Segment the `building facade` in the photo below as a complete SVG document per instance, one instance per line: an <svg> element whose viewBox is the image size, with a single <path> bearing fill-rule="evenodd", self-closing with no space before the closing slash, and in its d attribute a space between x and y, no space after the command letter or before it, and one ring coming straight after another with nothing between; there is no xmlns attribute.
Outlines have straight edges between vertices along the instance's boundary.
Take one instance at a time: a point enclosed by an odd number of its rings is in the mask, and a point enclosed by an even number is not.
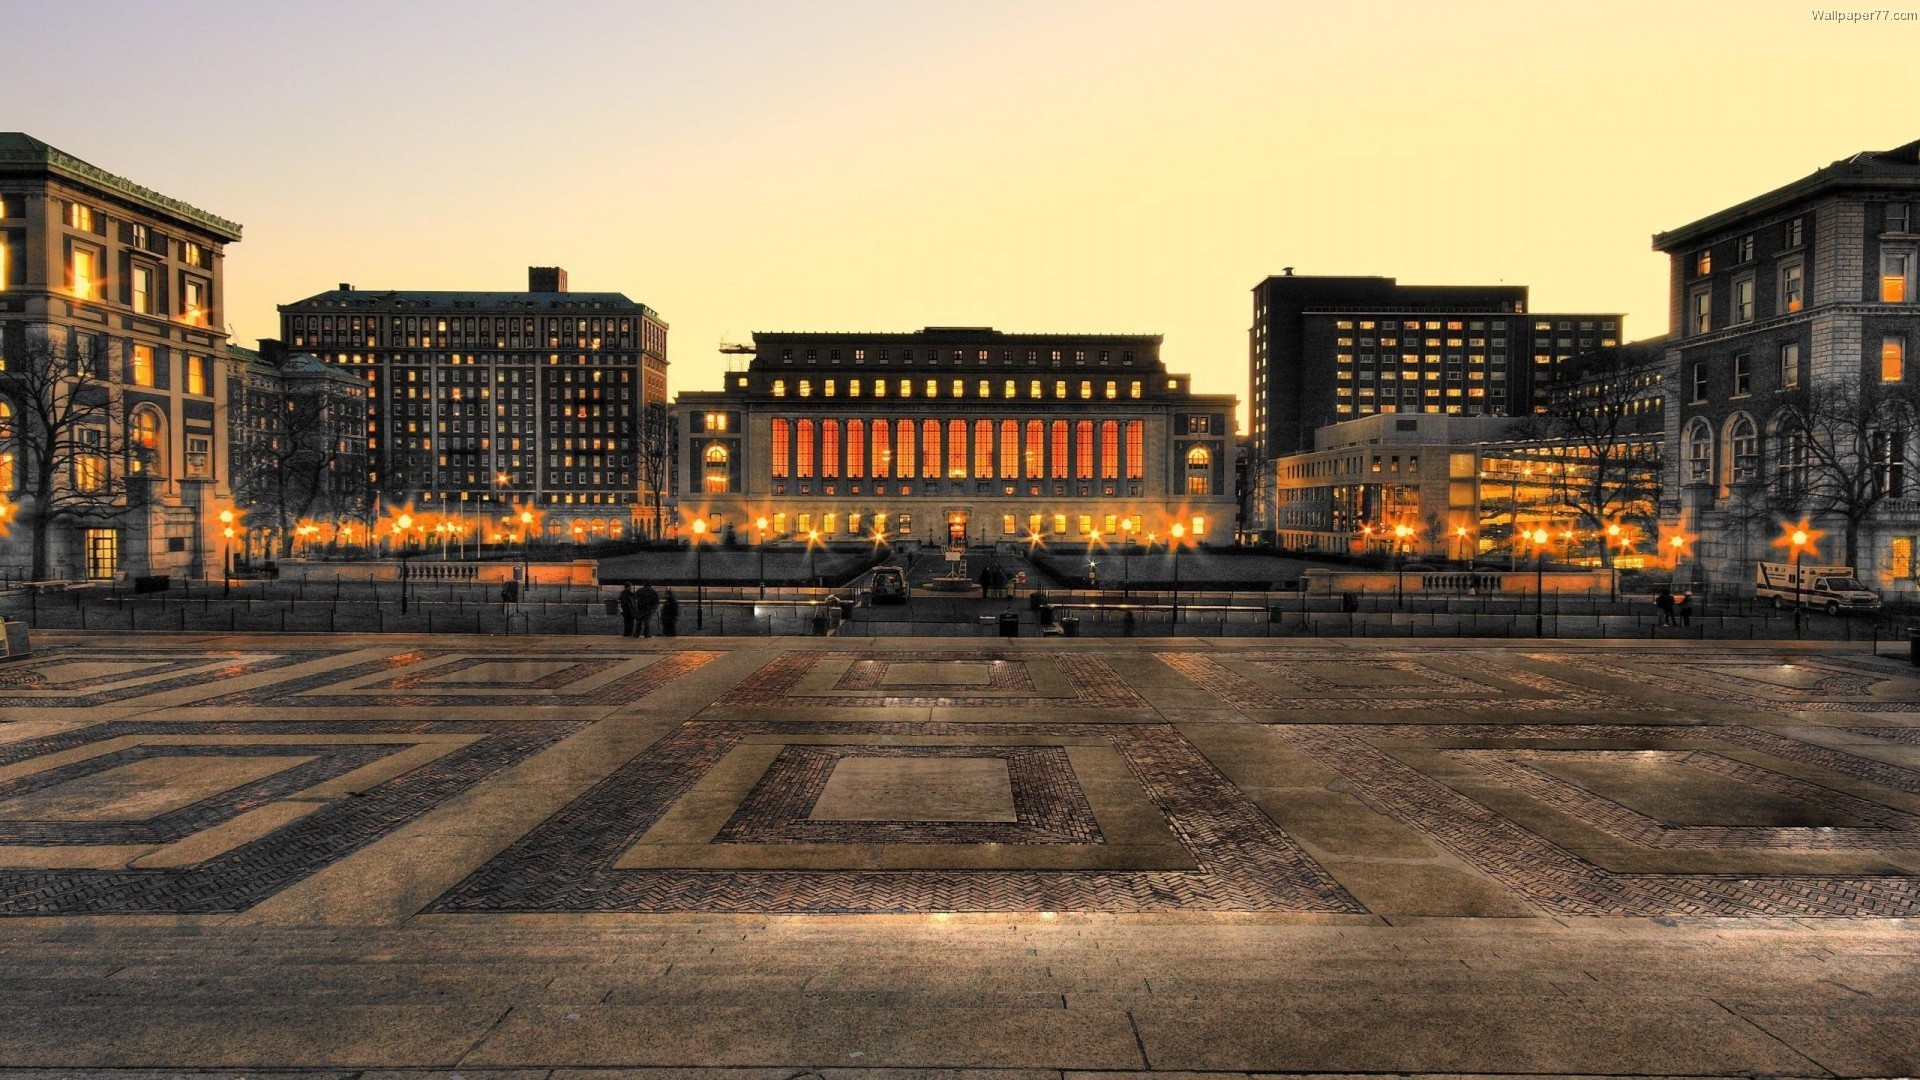
<svg viewBox="0 0 1920 1080"><path fill-rule="evenodd" d="M1920 141L1890 151L1857 153L1787 185L1653 237L1653 247L1669 256L1671 337L1666 350L1678 384L1670 405L1669 511L1698 535L1696 572L1707 582L1751 583L1755 561L1787 557L1774 543L1785 522L1806 519L1828 533L1816 556L1829 563L1851 561L1862 578L1891 596L1914 596L1920 498L1914 485L1916 381L1914 350L1920 343L1920 218Z"/></svg>
<svg viewBox="0 0 1920 1080"><path fill-rule="evenodd" d="M281 307L282 341L364 379L370 398L367 444L370 484L385 501L443 515L498 518L527 507L536 511L549 538L605 539L652 531L656 525L641 456L649 416L664 420L667 388L667 325L652 309L619 293L570 293L564 269L535 267L526 292L384 291L340 287Z"/></svg>
<svg viewBox="0 0 1920 1080"><path fill-rule="evenodd" d="M263 339L259 351L228 345L230 480L236 504L246 512L243 521L247 554L287 554L303 536L323 544L365 535L373 511L368 444L369 395L366 381L349 370L331 365L308 353L291 353L279 340Z"/></svg>
<svg viewBox="0 0 1920 1080"><path fill-rule="evenodd" d="M911 333L755 333L746 369L728 373L722 390L679 394L678 489L683 528L700 519L714 534L744 542L871 540L881 535L948 545L1018 541L1078 545L1134 533L1166 536L1176 523L1192 542L1216 546L1234 542L1234 396L1193 393L1188 377L1164 369L1158 336L1009 334L986 328L929 328Z"/></svg>
<svg viewBox="0 0 1920 1080"><path fill-rule="evenodd" d="M226 484L227 394L223 267L225 246L239 240L242 226L141 186L21 133L0 133L0 404L0 486L12 512L0 552L9 573L64 579L108 579L136 575L206 575L217 513L231 501Z"/></svg>

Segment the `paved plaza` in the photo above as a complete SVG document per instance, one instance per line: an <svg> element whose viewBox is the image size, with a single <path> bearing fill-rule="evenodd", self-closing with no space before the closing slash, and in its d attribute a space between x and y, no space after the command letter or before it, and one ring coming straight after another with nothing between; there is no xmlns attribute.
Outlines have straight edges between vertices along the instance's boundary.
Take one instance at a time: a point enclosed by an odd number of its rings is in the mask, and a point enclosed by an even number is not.
<svg viewBox="0 0 1920 1080"><path fill-rule="evenodd" d="M44 634L35 657L0 669L0 1076L398 1076L909 1080L944 1076L1044 1080L1142 1073L1893 1077L1920 1069L1920 670L1862 644L1415 640L592 638Z"/></svg>

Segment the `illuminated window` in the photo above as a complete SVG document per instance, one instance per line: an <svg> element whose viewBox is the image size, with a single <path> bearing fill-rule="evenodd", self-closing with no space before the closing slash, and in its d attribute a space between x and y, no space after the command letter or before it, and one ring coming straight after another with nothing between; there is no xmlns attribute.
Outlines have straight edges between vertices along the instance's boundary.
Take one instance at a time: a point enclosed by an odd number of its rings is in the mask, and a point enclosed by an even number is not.
<svg viewBox="0 0 1920 1080"><path fill-rule="evenodd" d="M964 420L950 420L947 429L947 476L953 479L965 479L967 475L967 455L968 451L967 424Z"/></svg>
<svg viewBox="0 0 1920 1080"><path fill-rule="evenodd" d="M772 535L779 536L787 534L787 514L784 512L776 512L772 517Z"/></svg>
<svg viewBox="0 0 1920 1080"><path fill-rule="evenodd" d="M1003 390L1003 397L1007 399L1014 399L1017 395L1017 384L1015 380L1008 379L1004 381Z"/></svg>
<svg viewBox="0 0 1920 1080"><path fill-rule="evenodd" d="M837 389L837 380L831 379L823 380L823 397L835 397Z"/></svg>
<svg viewBox="0 0 1920 1080"><path fill-rule="evenodd" d="M887 389L888 385L886 379L874 379L872 388L874 397L883 398L887 396Z"/></svg>
<svg viewBox="0 0 1920 1080"><path fill-rule="evenodd" d="M822 515L821 531L823 535L830 535L835 532L837 521L837 513L829 511Z"/></svg>
<svg viewBox="0 0 1920 1080"><path fill-rule="evenodd" d="M1079 385L1079 397L1084 400L1093 398L1092 382L1089 380L1082 380Z"/></svg>
<svg viewBox="0 0 1920 1080"><path fill-rule="evenodd" d="M1804 278L1802 265L1796 262L1782 265L1780 269L1780 312L1789 313L1800 311L1804 305Z"/></svg>
<svg viewBox="0 0 1920 1080"><path fill-rule="evenodd" d="M903 378L899 380L899 396L903 398L907 398L912 396L912 383L911 379Z"/></svg>
<svg viewBox="0 0 1920 1080"><path fill-rule="evenodd" d="M1040 479L1044 474L1044 422L1036 420L1026 422L1025 468L1024 473L1026 479Z"/></svg>
<svg viewBox="0 0 1920 1080"><path fill-rule="evenodd" d="M1110 401L1120 396L1120 384L1111 379L1107 379L1107 400Z"/></svg>
<svg viewBox="0 0 1920 1080"><path fill-rule="evenodd" d="M151 346L136 344L132 347L131 360L131 380L136 385L150 387L154 385L154 351Z"/></svg>
<svg viewBox="0 0 1920 1080"><path fill-rule="evenodd" d="M877 479L890 478L892 461L891 440L891 426L887 420L875 420L872 425L873 445L873 476Z"/></svg>
<svg viewBox="0 0 1920 1080"><path fill-rule="evenodd" d="M797 438L795 475L800 478L811 478L814 474L816 446L815 439L815 423L811 420L798 420L796 426Z"/></svg>
<svg viewBox="0 0 1920 1080"><path fill-rule="evenodd" d="M1125 471L1127 480L1137 480L1143 478L1144 452L1144 439L1143 422L1138 420L1126 421L1124 445L1125 449Z"/></svg>
<svg viewBox="0 0 1920 1080"><path fill-rule="evenodd" d="M1017 518L1015 514L1010 513L1002 514L1002 529L1003 535L1011 536L1017 534Z"/></svg>
<svg viewBox="0 0 1920 1080"><path fill-rule="evenodd" d="M771 470L773 478L787 478L790 472L791 434L791 420L776 418L771 421Z"/></svg>
<svg viewBox="0 0 1920 1080"><path fill-rule="evenodd" d="M1005 420L1000 422L999 476L1004 479L1018 478L1018 466L1020 458L1019 449L1019 426L1017 421Z"/></svg>
<svg viewBox="0 0 1920 1080"><path fill-rule="evenodd" d="M1104 479L1117 479L1119 475L1119 421L1108 420L1101 423L1100 430L1100 476Z"/></svg>
<svg viewBox="0 0 1920 1080"><path fill-rule="evenodd" d="M1905 253L1890 252L1883 254L1880 284L1880 301L1886 303L1905 303L1911 291L1910 277L1912 265L1912 255Z"/></svg>
<svg viewBox="0 0 1920 1080"><path fill-rule="evenodd" d="M1127 396L1131 398L1136 398L1140 396L1140 381L1136 379L1132 382L1127 384Z"/></svg>
<svg viewBox="0 0 1920 1080"><path fill-rule="evenodd" d="M772 396L778 398L784 398L786 395L786 385L784 380L777 379L772 382L771 391Z"/></svg>
<svg viewBox="0 0 1920 1080"><path fill-rule="evenodd" d="M729 491L729 455L725 446L719 443L713 443L708 446L704 455L703 491L711 493L723 493Z"/></svg>
<svg viewBox="0 0 1920 1080"><path fill-rule="evenodd" d="M150 406L135 409L130 418L129 431L132 452L130 456L129 471L136 473L144 472L162 476L166 475L162 421L158 410Z"/></svg>
<svg viewBox="0 0 1920 1080"><path fill-rule="evenodd" d="M1706 276L1712 272L1712 256L1710 250L1703 250L1696 254L1694 260L1695 276Z"/></svg>
<svg viewBox="0 0 1920 1080"><path fill-rule="evenodd" d="M204 356L188 355L186 359L186 393L200 395L208 394L207 360Z"/></svg>
<svg viewBox="0 0 1920 1080"><path fill-rule="evenodd" d="M1065 535L1067 530L1067 515L1063 513L1057 513L1053 515L1052 529L1053 535Z"/></svg>
<svg viewBox="0 0 1920 1080"><path fill-rule="evenodd" d="M1079 421L1075 423L1074 440L1074 476L1079 479L1091 479L1094 475L1094 444L1095 426L1092 421Z"/></svg>
<svg viewBox="0 0 1920 1080"><path fill-rule="evenodd" d="M915 475L916 447L916 434L914 422L908 420L902 420L897 422L897 464L896 475L901 479L910 479Z"/></svg>
<svg viewBox="0 0 1920 1080"><path fill-rule="evenodd" d="M846 452L847 476L854 479L862 478L865 470L865 421L855 419L846 421L847 448Z"/></svg>
<svg viewBox="0 0 1920 1080"><path fill-rule="evenodd" d="M1898 382L1904 380L1905 336L1887 336L1883 338L1880 356L1880 377L1883 382Z"/></svg>
<svg viewBox="0 0 1920 1080"><path fill-rule="evenodd" d="M152 294L153 272L151 268L135 265L131 272L132 307L137 312L150 315L153 311L153 298Z"/></svg>
<svg viewBox="0 0 1920 1080"><path fill-rule="evenodd" d="M840 421L829 419L821 422L820 426L821 436L820 475L825 478L837 478L840 473Z"/></svg>
<svg viewBox="0 0 1920 1080"><path fill-rule="evenodd" d="M206 293L206 285L202 282L190 278L185 280L183 287L183 319L190 323L203 326L208 324L209 314Z"/></svg>
<svg viewBox="0 0 1920 1080"><path fill-rule="evenodd" d="M798 380L798 396L801 398L809 398L812 394L812 385L811 380L805 379Z"/></svg>
<svg viewBox="0 0 1920 1080"><path fill-rule="evenodd" d="M991 479L994 475L994 423L989 420L977 420L974 425L974 475L976 479Z"/></svg>
<svg viewBox="0 0 1920 1080"><path fill-rule="evenodd" d="M925 382L925 395L930 398L937 396L939 384L937 379L928 378Z"/></svg>
<svg viewBox="0 0 1920 1080"><path fill-rule="evenodd" d="M70 250L68 264L68 287L73 296L84 298L94 298L100 285L99 276L99 255L91 249L84 247L75 247Z"/></svg>
<svg viewBox="0 0 1920 1080"><path fill-rule="evenodd" d="M1040 380L1030 380L1029 387L1028 397L1035 399L1043 397L1042 384Z"/></svg>
<svg viewBox="0 0 1920 1080"><path fill-rule="evenodd" d="M1197 515L1191 518L1190 523L1190 535L1197 540L1205 534L1206 528L1206 517Z"/></svg>
<svg viewBox="0 0 1920 1080"><path fill-rule="evenodd" d="M943 460L941 456L941 426L938 420L925 420L921 426L921 474L923 478L937 479L941 474Z"/></svg>
<svg viewBox="0 0 1920 1080"><path fill-rule="evenodd" d="M1050 428L1050 461L1049 476L1054 479L1066 479L1068 474L1069 426L1065 420L1052 421Z"/></svg>

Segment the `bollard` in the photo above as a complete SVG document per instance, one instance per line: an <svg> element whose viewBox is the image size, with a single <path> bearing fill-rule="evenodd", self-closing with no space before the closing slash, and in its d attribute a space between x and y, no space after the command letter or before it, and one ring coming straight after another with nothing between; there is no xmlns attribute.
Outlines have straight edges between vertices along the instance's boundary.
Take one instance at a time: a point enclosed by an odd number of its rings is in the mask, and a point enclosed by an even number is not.
<svg viewBox="0 0 1920 1080"><path fill-rule="evenodd" d="M1920 626L1911 626L1907 628L1909 643L1909 658L1911 666L1920 667Z"/></svg>

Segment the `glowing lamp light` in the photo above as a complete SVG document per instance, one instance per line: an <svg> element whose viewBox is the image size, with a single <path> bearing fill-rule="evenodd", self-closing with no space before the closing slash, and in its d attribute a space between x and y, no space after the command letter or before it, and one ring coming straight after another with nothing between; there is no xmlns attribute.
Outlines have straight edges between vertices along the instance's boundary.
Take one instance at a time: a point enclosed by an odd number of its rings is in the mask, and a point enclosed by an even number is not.
<svg viewBox="0 0 1920 1080"><path fill-rule="evenodd" d="M1825 535L1824 531L1811 527L1810 519L1804 518L1796 523L1782 523L1782 533L1773 542L1773 546L1785 548L1797 556L1816 552L1820 539Z"/></svg>
<svg viewBox="0 0 1920 1080"><path fill-rule="evenodd" d="M704 518L697 518L692 522L691 529L696 538L702 537L708 532L708 527Z"/></svg>
<svg viewBox="0 0 1920 1080"><path fill-rule="evenodd" d="M769 526L769 522L767 518L763 516L757 519L756 524L757 528L762 532L766 531Z"/></svg>
<svg viewBox="0 0 1920 1080"><path fill-rule="evenodd" d="M1464 526L1457 526L1455 532L1456 537L1463 539L1468 535L1468 529Z"/></svg>
<svg viewBox="0 0 1920 1080"><path fill-rule="evenodd" d="M1176 542L1184 538L1186 531L1184 524L1177 523L1172 526L1170 532L1173 538Z"/></svg>
<svg viewBox="0 0 1920 1080"><path fill-rule="evenodd" d="M1526 535L1528 539L1537 546L1545 546L1550 540L1550 536L1547 530L1543 528L1538 528Z"/></svg>

